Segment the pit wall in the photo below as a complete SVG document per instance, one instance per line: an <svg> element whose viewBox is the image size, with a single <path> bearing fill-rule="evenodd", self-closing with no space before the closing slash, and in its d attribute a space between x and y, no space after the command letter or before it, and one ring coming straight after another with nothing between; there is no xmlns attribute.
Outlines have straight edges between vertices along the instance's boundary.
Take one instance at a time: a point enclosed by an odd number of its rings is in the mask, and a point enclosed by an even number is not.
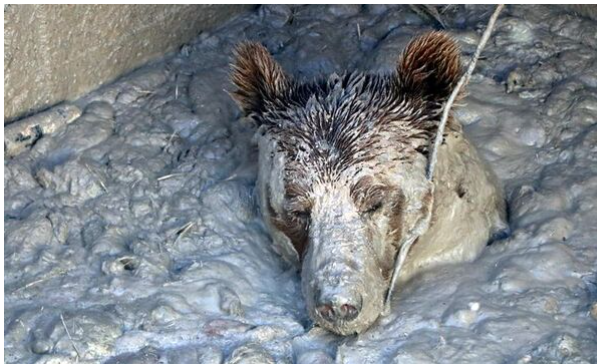
<svg viewBox="0 0 597 364"><path fill-rule="evenodd" d="M29 115L65 100L73 100L133 69L179 47L197 36L199 32L210 28L239 13L250 9L251 5L5 5L4 12L4 90L5 125L24 116Z"/></svg>

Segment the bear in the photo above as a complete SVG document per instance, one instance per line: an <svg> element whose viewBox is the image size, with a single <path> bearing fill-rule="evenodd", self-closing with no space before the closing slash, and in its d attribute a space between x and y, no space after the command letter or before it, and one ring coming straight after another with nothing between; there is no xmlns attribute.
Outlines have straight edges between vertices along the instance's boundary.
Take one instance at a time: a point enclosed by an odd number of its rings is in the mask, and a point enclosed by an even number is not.
<svg viewBox="0 0 597 364"><path fill-rule="evenodd" d="M428 213L431 217L410 250L397 280L398 284L404 284L418 274L443 265L469 262L477 258L492 236L507 229L505 199L497 178L465 136L462 127L452 114L449 118L440 148L433 182L426 179L426 169L444 105L462 74L459 47L447 33L435 31L418 36L409 43L398 58L394 71L387 74L354 71L331 75L308 81L299 80L287 75L263 45L253 42L244 42L237 46L230 76L235 89L231 94L243 113L256 123L255 139L258 149L258 174L256 187L262 216L272 238L275 249L284 259L300 269L302 290L309 315L316 324L339 335L349 335L362 332L372 325L384 309L384 298L390 287L392 271L405 236Z"/></svg>

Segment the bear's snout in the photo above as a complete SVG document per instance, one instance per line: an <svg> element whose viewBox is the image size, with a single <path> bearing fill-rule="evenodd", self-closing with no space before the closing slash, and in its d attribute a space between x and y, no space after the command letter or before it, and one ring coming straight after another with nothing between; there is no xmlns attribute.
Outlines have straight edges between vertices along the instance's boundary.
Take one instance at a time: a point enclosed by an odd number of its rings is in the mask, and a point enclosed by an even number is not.
<svg viewBox="0 0 597 364"><path fill-rule="evenodd" d="M352 321L358 317L362 308L363 299L362 295L355 290L346 288L342 289L338 289L335 287L337 289L316 289L316 294L315 301L317 314L323 319L333 324L339 321Z"/></svg>

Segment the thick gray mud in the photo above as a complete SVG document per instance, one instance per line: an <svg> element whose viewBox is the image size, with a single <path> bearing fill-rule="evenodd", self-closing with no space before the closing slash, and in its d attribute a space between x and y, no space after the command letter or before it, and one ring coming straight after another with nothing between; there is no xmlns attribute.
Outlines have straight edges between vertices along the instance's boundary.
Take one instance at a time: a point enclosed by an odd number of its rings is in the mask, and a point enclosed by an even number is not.
<svg viewBox="0 0 597 364"><path fill-rule="evenodd" d="M433 270L397 290L390 313L358 337L339 338L312 325L306 313L296 268L285 266L273 250L255 203L256 154L251 139L253 131L224 90L231 88L227 78L231 52L236 43L247 38L263 42L288 71L302 78L351 69L391 71L401 50L412 36L431 29L432 24L403 6L266 6L230 21L212 33L204 33L174 56L143 68L77 102L85 111L78 120L39 140L31 149L5 162L5 363L211 363L326 362L357 363L594 363L597 356L597 23L550 6L507 6L456 114L507 190L512 236L489 245L477 262ZM474 51L492 6L452 6L442 15L467 59Z"/></svg>

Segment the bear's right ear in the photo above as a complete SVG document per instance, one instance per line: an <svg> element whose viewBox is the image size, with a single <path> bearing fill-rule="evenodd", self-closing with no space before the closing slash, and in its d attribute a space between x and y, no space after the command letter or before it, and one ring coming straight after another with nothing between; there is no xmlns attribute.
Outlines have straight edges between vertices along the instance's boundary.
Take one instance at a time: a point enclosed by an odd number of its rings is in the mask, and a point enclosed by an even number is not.
<svg viewBox="0 0 597 364"><path fill-rule="evenodd" d="M245 115L254 114L259 114L264 112L266 103L273 101L283 93L289 86L289 82L281 67L273 58L264 46L258 43L250 42L243 42L236 47L235 52L235 61L232 65L231 81L236 86L237 90L231 93L233 98L245 113Z"/></svg>

